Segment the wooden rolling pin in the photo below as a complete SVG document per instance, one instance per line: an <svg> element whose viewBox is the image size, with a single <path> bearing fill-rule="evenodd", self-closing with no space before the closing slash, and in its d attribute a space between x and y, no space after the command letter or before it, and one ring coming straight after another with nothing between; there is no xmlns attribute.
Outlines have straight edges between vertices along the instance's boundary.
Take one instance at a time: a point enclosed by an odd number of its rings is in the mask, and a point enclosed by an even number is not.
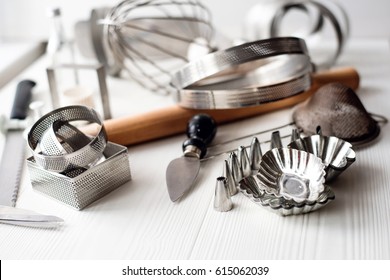
<svg viewBox="0 0 390 280"><path fill-rule="evenodd" d="M312 74L312 85L309 90L297 95L277 101L263 104L257 106L235 109L219 109L199 110L183 108L176 105L161 109L137 115L118 118L104 121L105 128L108 136L109 141L127 146L161 138L181 133L185 133L188 120L194 115L200 113L206 113L212 116L218 124L229 122L262 114L295 105L303 101L313 94L319 87L331 82L340 82L356 90L359 85L359 76L356 70L348 67Z"/></svg>

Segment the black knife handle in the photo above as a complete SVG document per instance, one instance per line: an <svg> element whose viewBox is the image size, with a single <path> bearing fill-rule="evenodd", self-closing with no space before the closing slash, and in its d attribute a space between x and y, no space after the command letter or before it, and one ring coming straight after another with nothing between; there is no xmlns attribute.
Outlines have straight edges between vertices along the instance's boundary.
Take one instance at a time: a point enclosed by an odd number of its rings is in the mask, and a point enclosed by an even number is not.
<svg viewBox="0 0 390 280"><path fill-rule="evenodd" d="M187 128L187 135L190 139L185 140L183 144L183 151L185 151L187 146L193 146L197 147L200 151L200 158L203 158L205 155L207 150L207 146L214 138L216 134L217 130L217 126L215 120L210 116L206 114L197 114L188 121Z"/></svg>
<svg viewBox="0 0 390 280"><path fill-rule="evenodd" d="M14 101L12 106L11 115L10 114L11 119L24 119L27 117L28 107L31 101L32 95L32 88L37 84L33 81L29 80L22 80L22 81L18 83L15 96Z"/></svg>

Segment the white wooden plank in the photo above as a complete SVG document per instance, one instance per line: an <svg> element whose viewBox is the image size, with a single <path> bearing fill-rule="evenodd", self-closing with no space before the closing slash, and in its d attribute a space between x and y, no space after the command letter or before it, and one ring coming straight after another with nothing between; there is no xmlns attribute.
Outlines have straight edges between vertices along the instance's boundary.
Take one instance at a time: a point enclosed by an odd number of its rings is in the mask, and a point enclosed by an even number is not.
<svg viewBox="0 0 390 280"><path fill-rule="evenodd" d="M235 208L226 214L213 211L213 196L216 177L221 174L224 156L203 163L196 185L180 203L174 204L170 201L165 184L165 169L170 160L181 155L181 145L184 135L136 146L129 149L129 157L133 176L133 180L82 211L76 211L32 191L27 174L23 176L21 193L16 206L62 217L67 223L59 230L32 229L5 225L0 225L0 259L7 259L306 259L390 259L389 184L390 149L389 144L390 127L386 124L378 142L374 145L358 151L356 163L332 184L337 199L318 212L294 217L280 217L256 205L240 194L233 198ZM362 87L358 92L369 111L389 116L390 104L386 101L390 90L388 79L390 72L390 58L387 42L381 43L354 44L345 54L340 63L344 65L356 65L362 77ZM290 120L291 109L219 127L216 142L235 136L280 125ZM162 97L153 98L148 95L143 102L139 91L131 104L124 104L123 88L139 90L123 81L109 80L113 91L114 104L122 104L114 114L118 116L142 111L140 104L156 107L164 105ZM45 75L41 73L37 78L44 84ZM157 99L157 104L148 104Z"/></svg>

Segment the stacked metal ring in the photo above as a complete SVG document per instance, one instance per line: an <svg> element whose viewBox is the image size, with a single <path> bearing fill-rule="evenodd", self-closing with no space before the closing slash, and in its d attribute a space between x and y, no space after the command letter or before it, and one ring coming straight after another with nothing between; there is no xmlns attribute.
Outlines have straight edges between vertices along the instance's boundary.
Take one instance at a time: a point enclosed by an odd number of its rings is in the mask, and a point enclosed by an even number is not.
<svg viewBox="0 0 390 280"><path fill-rule="evenodd" d="M329 68L335 63L342 51L349 35L349 22L348 17L343 8L337 3L332 1L314 0L307 1L305 0L279 0L275 1L262 1L251 9L246 18L245 27L246 39L250 41L281 36L292 35L291 33L298 33L295 29L288 31L283 30L284 21L288 22L287 15L290 11L297 10L306 13L309 18L309 23L294 18L298 23L299 27L308 28L307 34L301 34L298 36L306 40L313 62L317 68ZM323 51L321 52L321 56L314 53L315 48L321 47L321 43L317 40L321 38L323 42L328 41L329 34L323 31L328 31L325 27L325 19L329 22L335 38L335 48L327 52L326 57L322 57ZM293 22L291 19L287 24Z"/></svg>
<svg viewBox="0 0 390 280"><path fill-rule="evenodd" d="M177 100L180 106L197 109L221 109L253 106L289 97L307 90L311 84L311 63L304 40L292 37L279 37L247 43L224 50L209 54L195 61L190 62L174 74L171 84L177 89Z"/></svg>
<svg viewBox="0 0 390 280"><path fill-rule="evenodd" d="M56 172L67 172L73 169L82 168L88 168L100 159L107 144L107 136L104 128L102 119L93 109L83 106L69 106L57 109L47 114L37 121L32 127L28 135L28 144L34 157L36 163L46 170ZM98 124L101 128L95 137L90 137L85 135L74 126L69 123L73 121L85 121Z"/></svg>

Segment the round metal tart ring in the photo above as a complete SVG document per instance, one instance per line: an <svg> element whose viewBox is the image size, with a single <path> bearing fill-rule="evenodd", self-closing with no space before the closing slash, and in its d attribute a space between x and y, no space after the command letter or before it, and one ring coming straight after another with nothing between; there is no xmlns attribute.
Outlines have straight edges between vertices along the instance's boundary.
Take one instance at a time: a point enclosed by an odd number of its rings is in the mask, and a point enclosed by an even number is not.
<svg viewBox="0 0 390 280"><path fill-rule="evenodd" d="M63 172L74 168L87 167L92 163L97 161L102 155L107 143L107 136L103 124L103 122L97 112L90 108L83 106L67 106L55 110L45 115L34 124L28 134L28 144L32 152L35 162L48 171L59 172ZM86 121L100 125L100 129L98 133L95 137L89 137L90 140L88 144L73 152L59 155L45 155L37 149L39 143L46 132L53 127L53 123L60 122L70 122L73 121Z"/></svg>
<svg viewBox="0 0 390 280"><path fill-rule="evenodd" d="M207 55L196 61L189 63L179 71L175 73L171 83L177 90L177 101L180 106L197 109L221 109L253 106L289 97L304 91L310 87L311 83L310 75L312 67L305 43L302 39L291 37L280 37L247 43Z"/></svg>

